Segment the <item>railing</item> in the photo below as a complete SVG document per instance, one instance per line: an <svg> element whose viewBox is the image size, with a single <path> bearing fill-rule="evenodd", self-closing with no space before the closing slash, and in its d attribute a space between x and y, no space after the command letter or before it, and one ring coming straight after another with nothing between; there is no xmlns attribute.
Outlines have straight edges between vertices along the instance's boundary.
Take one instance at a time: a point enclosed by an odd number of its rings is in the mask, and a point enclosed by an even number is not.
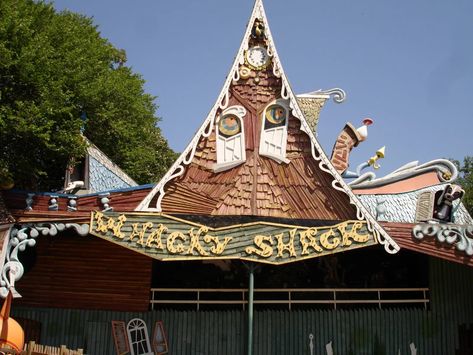
<svg viewBox="0 0 473 355"><path fill-rule="evenodd" d="M290 311L294 305L331 305L335 309L342 305L377 305L380 310L383 305L392 305L423 304L424 309L427 309L429 301L428 294L429 288L291 288L277 289L254 289L254 304L277 305L287 305ZM150 302L152 310L160 306L175 305L196 305L196 310L200 310L201 305L241 305L243 311L248 303L248 289L243 288L221 289L197 289L175 288L152 288ZM216 297L220 295L225 297Z"/></svg>

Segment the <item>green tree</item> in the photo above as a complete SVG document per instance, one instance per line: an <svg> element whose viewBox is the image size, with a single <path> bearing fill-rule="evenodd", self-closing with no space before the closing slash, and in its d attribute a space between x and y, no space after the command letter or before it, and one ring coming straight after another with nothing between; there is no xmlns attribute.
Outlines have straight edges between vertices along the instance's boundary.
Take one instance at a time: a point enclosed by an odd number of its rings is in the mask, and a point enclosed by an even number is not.
<svg viewBox="0 0 473 355"><path fill-rule="evenodd" d="M116 48L101 36L90 18L70 12L56 12L51 4L26 0L0 0L0 180L13 180L16 187L28 189L60 189L67 162L72 158L76 160L85 154L85 143L81 137L80 130L125 171L139 183L156 182L176 157L156 126L159 120L155 114L154 97L144 92L144 80L126 65L126 55L124 51Z"/></svg>
<svg viewBox="0 0 473 355"><path fill-rule="evenodd" d="M470 215L473 215L473 156L465 156L462 164L457 161L455 162L459 169L459 178L457 182L465 190L465 194L462 200Z"/></svg>

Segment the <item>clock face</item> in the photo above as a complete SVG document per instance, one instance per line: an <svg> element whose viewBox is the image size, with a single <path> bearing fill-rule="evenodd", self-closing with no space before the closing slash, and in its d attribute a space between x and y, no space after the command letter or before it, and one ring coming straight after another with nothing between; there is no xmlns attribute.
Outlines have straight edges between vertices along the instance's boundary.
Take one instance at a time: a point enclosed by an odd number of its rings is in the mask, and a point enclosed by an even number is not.
<svg viewBox="0 0 473 355"><path fill-rule="evenodd" d="M250 48L249 48L246 54L246 58L247 62L253 69L258 70L263 69L269 62L270 58L266 49L266 48L259 46L255 46Z"/></svg>

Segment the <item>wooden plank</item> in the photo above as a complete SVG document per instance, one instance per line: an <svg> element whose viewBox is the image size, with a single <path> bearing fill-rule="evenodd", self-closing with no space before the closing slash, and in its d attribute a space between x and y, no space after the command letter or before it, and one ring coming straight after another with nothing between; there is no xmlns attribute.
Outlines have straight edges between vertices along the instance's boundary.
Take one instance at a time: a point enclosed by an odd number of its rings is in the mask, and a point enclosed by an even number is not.
<svg viewBox="0 0 473 355"><path fill-rule="evenodd" d="M21 279L21 292L23 297L16 304L22 305L46 307L114 309L119 310L148 310L148 305L151 267L152 263L150 259L96 238L80 237L72 234L64 233L53 239L42 237L37 238L36 253L37 257L34 267ZM132 265L132 267L123 267L127 265Z"/></svg>

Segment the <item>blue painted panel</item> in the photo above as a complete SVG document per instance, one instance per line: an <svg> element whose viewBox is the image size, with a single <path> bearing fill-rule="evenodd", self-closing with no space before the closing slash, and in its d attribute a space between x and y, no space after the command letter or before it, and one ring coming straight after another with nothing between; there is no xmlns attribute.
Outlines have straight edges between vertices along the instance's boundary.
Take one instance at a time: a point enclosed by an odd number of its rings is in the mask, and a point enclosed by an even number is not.
<svg viewBox="0 0 473 355"><path fill-rule="evenodd" d="M124 188L130 187L131 185L125 181L116 174L93 157L89 155L89 190L92 192L105 191Z"/></svg>

